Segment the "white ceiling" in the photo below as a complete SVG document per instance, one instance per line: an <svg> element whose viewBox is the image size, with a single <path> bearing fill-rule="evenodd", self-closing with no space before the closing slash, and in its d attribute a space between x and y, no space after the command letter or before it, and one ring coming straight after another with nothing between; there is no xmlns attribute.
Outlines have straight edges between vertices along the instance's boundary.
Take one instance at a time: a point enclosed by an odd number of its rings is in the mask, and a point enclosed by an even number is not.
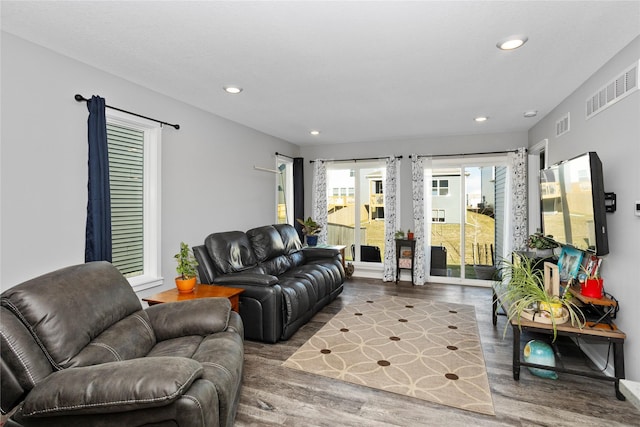
<svg viewBox="0 0 640 427"><path fill-rule="evenodd" d="M287 1L101 1L1 1L3 30L210 112L296 144L349 143L440 135L526 131L640 33L640 1ZM497 41L513 34L526 34L530 41L520 50L507 52L496 49ZM224 84L237 84L245 89L240 95L228 95L221 89ZM524 119L523 111L539 110L537 118ZM472 120L480 114L491 118L480 125ZM323 132L315 138L307 132L317 128Z"/></svg>

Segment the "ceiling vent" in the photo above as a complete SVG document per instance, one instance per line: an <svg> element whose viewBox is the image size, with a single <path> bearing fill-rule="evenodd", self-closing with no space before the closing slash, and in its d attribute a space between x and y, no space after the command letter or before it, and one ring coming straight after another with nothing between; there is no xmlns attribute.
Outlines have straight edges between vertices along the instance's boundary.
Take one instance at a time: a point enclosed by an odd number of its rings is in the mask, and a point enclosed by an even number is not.
<svg viewBox="0 0 640 427"><path fill-rule="evenodd" d="M566 115L556 122L556 137L558 137L570 131L570 115L568 112Z"/></svg>
<svg viewBox="0 0 640 427"><path fill-rule="evenodd" d="M605 85L586 100L586 119L589 119L637 90L638 90L638 82L640 62L634 64L616 78Z"/></svg>

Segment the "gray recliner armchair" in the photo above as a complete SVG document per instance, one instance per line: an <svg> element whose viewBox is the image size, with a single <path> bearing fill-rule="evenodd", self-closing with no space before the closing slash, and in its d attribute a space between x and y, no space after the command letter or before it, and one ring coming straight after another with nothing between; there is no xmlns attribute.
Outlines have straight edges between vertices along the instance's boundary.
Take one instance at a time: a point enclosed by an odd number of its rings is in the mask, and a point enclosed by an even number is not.
<svg viewBox="0 0 640 427"><path fill-rule="evenodd" d="M108 262L95 262L64 268L31 280L2 292L0 300L1 390L1 413L13 412L6 426L232 426L239 399L243 368L243 325L239 315L231 310L230 302L225 297L156 305L145 310L127 280Z"/></svg>

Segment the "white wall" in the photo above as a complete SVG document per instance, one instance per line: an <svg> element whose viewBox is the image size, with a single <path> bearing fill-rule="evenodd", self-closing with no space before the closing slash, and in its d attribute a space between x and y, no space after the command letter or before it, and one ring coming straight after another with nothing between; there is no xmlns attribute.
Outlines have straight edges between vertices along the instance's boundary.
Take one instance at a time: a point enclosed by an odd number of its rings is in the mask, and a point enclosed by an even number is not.
<svg viewBox="0 0 640 427"><path fill-rule="evenodd" d="M308 161L318 159L350 159L367 157L403 156L400 167L400 219L400 228L405 230L414 228L413 222L411 161L410 154L423 155L450 154L501 151L528 146L527 136L526 132L513 132L511 133L445 136L360 143L307 146L301 146L300 155L305 158L305 215L310 215L312 211L311 206L313 167Z"/></svg>
<svg viewBox="0 0 640 427"><path fill-rule="evenodd" d="M175 274L173 256L182 240L192 245L201 244L209 233L217 231L242 230L275 222L275 175L253 170L254 165L275 169L275 151L297 156L298 147L190 106L2 32L1 105L1 216L0 287L6 289L30 278L64 266L84 262L84 242L87 196L87 104L76 102L73 97L76 93L89 97L95 94L104 97L108 104L181 125L181 130L164 127L162 146L162 271L165 287L172 287Z"/></svg>
<svg viewBox="0 0 640 427"><path fill-rule="evenodd" d="M605 191L617 193L617 211L607 215L610 253L604 258L602 272L605 282L605 289L619 300L621 308L616 323L627 335L625 346L626 378L636 381L640 380L640 324L637 320L638 305L640 301L640 286L637 281L640 276L640 217L634 216L635 201L640 200L640 90L634 93L588 120L585 119L585 103L587 98L640 59L640 38L636 38L534 127L529 132L530 146L548 137L549 142L548 155L549 165L591 150L597 152L603 164ZM568 112L571 118L570 132L555 138L555 122ZM594 357L606 360L606 346L595 351Z"/></svg>

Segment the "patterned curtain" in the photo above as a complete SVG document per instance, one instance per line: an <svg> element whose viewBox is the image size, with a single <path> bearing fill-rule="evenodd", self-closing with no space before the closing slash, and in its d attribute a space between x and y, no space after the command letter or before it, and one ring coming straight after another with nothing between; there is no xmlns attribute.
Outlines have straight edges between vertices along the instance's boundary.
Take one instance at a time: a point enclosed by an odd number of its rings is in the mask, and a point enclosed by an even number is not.
<svg viewBox="0 0 640 427"><path fill-rule="evenodd" d="M386 178L384 187L385 223L385 244L383 281L395 281L396 271L395 234L398 228L397 201L397 189L399 167L400 159L393 157L389 157L386 161Z"/></svg>
<svg viewBox="0 0 640 427"><path fill-rule="evenodd" d="M527 246L528 228L528 224L527 211L528 207L527 200L527 152L526 148L520 148L515 152L508 153L511 183L510 184L511 191L512 223L511 249L515 251L526 250Z"/></svg>
<svg viewBox="0 0 640 427"><path fill-rule="evenodd" d="M328 217L327 204L326 170L326 166L324 160L315 160L314 165L312 204L312 217L317 223L321 225L321 231L318 237L318 244L326 244L327 240Z"/></svg>
<svg viewBox="0 0 640 427"><path fill-rule="evenodd" d="M414 229L414 237L416 241L415 248L413 272L415 285L423 285L425 281L425 235L424 212L424 168L422 160L415 154L411 156L412 162L412 189Z"/></svg>

